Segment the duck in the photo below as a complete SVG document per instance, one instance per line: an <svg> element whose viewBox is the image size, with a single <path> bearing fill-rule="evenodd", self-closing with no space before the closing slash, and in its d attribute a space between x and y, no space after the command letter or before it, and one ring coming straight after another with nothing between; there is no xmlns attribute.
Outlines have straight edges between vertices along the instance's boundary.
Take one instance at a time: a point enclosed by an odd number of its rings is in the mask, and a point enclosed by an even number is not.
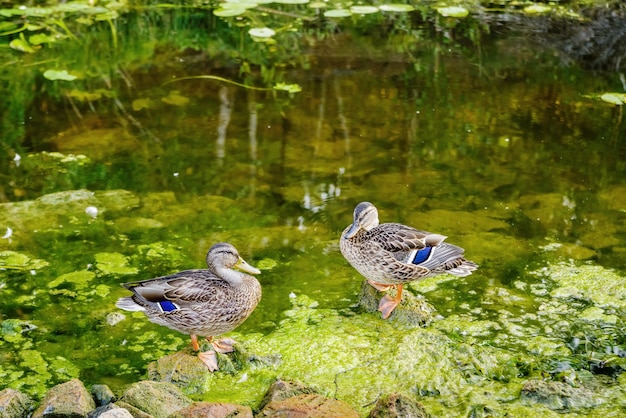
<svg viewBox="0 0 626 418"><path fill-rule="evenodd" d="M446 236L416 229L399 223L379 223L378 209L371 202L361 202L355 208L353 214L353 222L342 232L340 240L340 251L349 264L365 277L370 285L379 291L386 291L395 286L396 290L395 298L385 295L379 303L378 309L382 315L383 319L387 319L402 300L403 284L446 273L461 277L468 276L478 268L477 264L464 258L464 248L445 242Z"/></svg>
<svg viewBox="0 0 626 418"><path fill-rule="evenodd" d="M236 248L230 243L215 243L209 250L206 257L207 269L186 270L171 275L140 281L122 284L123 287L131 291L133 295L117 299L116 306L121 309L133 312L143 312L151 322L164 326L181 333L190 335L192 347L196 352L201 351L197 336L204 336L214 349L204 352L199 352L198 357L211 372L219 370L216 352L223 353L233 352L235 341L229 337L214 341L215 337L232 331L247 319L261 300L262 292L259 281L249 274L261 274L260 270L247 263L239 254Z"/></svg>

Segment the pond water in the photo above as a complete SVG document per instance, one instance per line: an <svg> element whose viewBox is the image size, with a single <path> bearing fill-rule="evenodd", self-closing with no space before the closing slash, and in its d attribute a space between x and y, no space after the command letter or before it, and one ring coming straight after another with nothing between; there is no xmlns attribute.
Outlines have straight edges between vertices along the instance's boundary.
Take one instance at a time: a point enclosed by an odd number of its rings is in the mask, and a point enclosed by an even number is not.
<svg viewBox="0 0 626 418"><path fill-rule="evenodd" d="M133 316L116 324L116 299L127 294L119 283L150 278L189 268L203 268L206 251L214 242L229 241L249 263L262 267L263 300L248 321L237 330L243 340L247 334L271 335L292 305L290 293L316 299L319 309L354 310L362 279L339 254L338 236L350 222L355 204L368 199L379 208L381 222L400 222L448 236L448 241L465 247L467 257L480 265L480 270L465 278L440 278L419 290L444 318L482 322L508 315L519 318L521 327L537 326L538 318L520 319L541 309L540 297L553 286L546 277L530 274L560 260L618 271L613 282L622 280L626 247L626 134L621 107L598 99L602 93L625 90L617 71L588 71L523 33L495 30L478 21L433 22L412 14L399 14L393 19L325 22L333 27L306 25L276 35L277 43L253 41L236 18L216 18L205 10L174 10L125 15L114 36L107 24L97 25L81 39L29 55L7 50L4 70L16 73L4 89L13 105L3 105L0 233L10 228L13 235L0 240L0 318L3 322L2 384L40 396L44 389L75 375L88 383L106 383L117 389L142 377L148 362L187 346L188 338ZM255 90L199 75L217 76L249 85L297 84L302 91ZM51 59L78 77L75 81L49 80L41 76ZM516 348L524 344L491 331L478 334L478 342ZM613 329L624 323L624 305L609 304ZM626 344L622 330L608 340L622 358ZM574 330L559 333L561 344L570 343ZM98 208L97 218L85 213L87 205ZM550 337L550 329L541 329L534 334Z"/></svg>

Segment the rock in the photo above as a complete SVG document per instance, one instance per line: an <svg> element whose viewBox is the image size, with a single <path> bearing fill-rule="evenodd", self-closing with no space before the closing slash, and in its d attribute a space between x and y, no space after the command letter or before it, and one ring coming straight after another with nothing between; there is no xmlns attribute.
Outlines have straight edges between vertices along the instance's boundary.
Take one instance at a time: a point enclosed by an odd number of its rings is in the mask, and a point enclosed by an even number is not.
<svg viewBox="0 0 626 418"><path fill-rule="evenodd" d="M154 418L149 414L139 409L138 408L123 401L118 401L114 403L117 407L122 408L130 412L133 417L136 418Z"/></svg>
<svg viewBox="0 0 626 418"><path fill-rule="evenodd" d="M45 417L85 417L91 410L95 409L96 405L89 392L81 381L77 379L73 379L65 383L54 386L48 391L40 405L34 413L32 418Z"/></svg>
<svg viewBox="0 0 626 418"><path fill-rule="evenodd" d="M604 402L602 398L598 397L593 391L583 387L573 387L565 383L554 381L546 381L533 379L526 382L523 387L521 392L521 396L524 400L542 404L546 406L547 408L561 412L567 412L582 408L592 408Z"/></svg>
<svg viewBox="0 0 626 418"><path fill-rule="evenodd" d="M108 404L101 406L90 412L87 416L87 418L132 418L134 415L130 413L128 409L120 407L120 406L113 403L108 403ZM142 416L140 410L137 416ZM146 416L148 414L143 414Z"/></svg>
<svg viewBox="0 0 626 418"><path fill-rule="evenodd" d="M433 318L436 314L435 308L423 299L413 295L407 288L403 293L401 304L396 307L389 317L389 321L396 321L411 326L426 326L432 322ZM381 298L387 293L395 297L395 289L387 292L380 292L375 289L364 280L358 298L358 303L361 308L368 312L377 313Z"/></svg>
<svg viewBox="0 0 626 418"><path fill-rule="evenodd" d="M169 382L184 390L187 394L196 393L201 393L205 391L207 383L211 376L206 367L198 357L184 352L177 352L163 357L162 357L148 365L147 370L149 380L165 382Z"/></svg>
<svg viewBox="0 0 626 418"><path fill-rule="evenodd" d="M430 416L421 404L410 398L401 394L397 394L393 393L382 397L377 401L375 406L370 412L368 416L370 418L425 418Z"/></svg>
<svg viewBox="0 0 626 418"><path fill-rule="evenodd" d="M295 418L299 418L303 417L312 418L320 417L329 418L352 418L350 417L358 418L359 414L349 405L343 401L326 398L317 394L303 394L276 401L272 401L265 406L256 417Z"/></svg>
<svg viewBox="0 0 626 418"><path fill-rule="evenodd" d="M289 381L284 381L279 379L272 383L260 405L259 409L262 409L271 402L276 402L284 400L291 397L303 394L314 394L318 393L315 389L308 387L301 383Z"/></svg>
<svg viewBox="0 0 626 418"><path fill-rule="evenodd" d="M0 391L0 418L10 418L27 417L32 407L32 400L26 395L17 390L9 388Z"/></svg>
<svg viewBox="0 0 626 418"><path fill-rule="evenodd" d="M240 405L227 403L201 402L195 402L189 406L180 410L169 417L172 418L194 418L198 417L211 418L253 418L251 407Z"/></svg>
<svg viewBox="0 0 626 418"><path fill-rule="evenodd" d="M145 381L141 381L131 385L123 394L121 400L157 418L165 418L192 403L190 399L186 397L178 387L171 383L163 382Z"/></svg>
<svg viewBox="0 0 626 418"><path fill-rule="evenodd" d="M91 392L98 406L108 405L115 400L115 395L107 385L100 384L96 384L91 387Z"/></svg>

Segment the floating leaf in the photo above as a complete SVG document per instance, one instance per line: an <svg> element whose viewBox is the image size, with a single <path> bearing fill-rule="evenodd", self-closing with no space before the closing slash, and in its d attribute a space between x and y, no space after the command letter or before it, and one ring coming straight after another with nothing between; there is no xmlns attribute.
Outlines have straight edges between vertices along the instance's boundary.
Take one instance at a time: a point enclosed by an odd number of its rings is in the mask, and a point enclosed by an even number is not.
<svg viewBox="0 0 626 418"><path fill-rule="evenodd" d="M148 109L148 108L152 107L152 100L148 99L149 98L144 98L142 99L137 99L132 102L132 107L134 111L140 111L144 109Z"/></svg>
<svg viewBox="0 0 626 418"><path fill-rule="evenodd" d="M182 106L186 105L189 101L190 100L186 97L181 95L177 92L176 91L172 91L168 96L162 98L161 100L165 103L177 106Z"/></svg>
<svg viewBox="0 0 626 418"><path fill-rule="evenodd" d="M72 81L76 79L77 77L68 73L67 70L48 70L43 73L43 75L46 79L53 80L59 80Z"/></svg>
<svg viewBox="0 0 626 418"><path fill-rule="evenodd" d="M45 34L39 33L29 37L29 40L30 44L36 45L40 45L44 43L51 43L56 42L57 39L55 37Z"/></svg>
<svg viewBox="0 0 626 418"><path fill-rule="evenodd" d="M469 13L469 12L466 8L462 7L454 6L448 6L450 7L445 7L437 8L438 13L446 17L454 17L459 18L466 17Z"/></svg>
<svg viewBox="0 0 626 418"><path fill-rule="evenodd" d="M276 32L272 29L265 27L261 28L250 28L248 32L251 36L261 38L269 38L275 35Z"/></svg>
<svg viewBox="0 0 626 418"><path fill-rule="evenodd" d="M222 17L228 17L237 16L242 14L246 12L247 9L243 7L239 8L219 8L214 10L213 13L215 16Z"/></svg>
<svg viewBox="0 0 626 418"><path fill-rule="evenodd" d="M348 17L352 15L352 14L349 10L345 9L333 9L324 12L324 16L327 17L339 18L344 17Z"/></svg>
<svg viewBox="0 0 626 418"><path fill-rule="evenodd" d="M610 93L605 93L600 96L600 99L604 101L605 102L617 105L621 105L626 104L626 93L618 93L608 92Z"/></svg>
<svg viewBox="0 0 626 418"><path fill-rule="evenodd" d="M370 14L375 13L379 11L378 7L372 6L362 6L356 5L358 6L352 6L350 9L351 12L357 14Z"/></svg>
<svg viewBox="0 0 626 418"><path fill-rule="evenodd" d="M14 49L22 52L26 52L31 53L35 52L35 48L34 50L27 41L22 37L23 38L18 38L14 39L10 42L9 46Z"/></svg>
<svg viewBox="0 0 626 418"><path fill-rule="evenodd" d="M538 4L533 4L535 5L531 5L524 8L524 12L530 14L539 14L548 12L552 10L549 6L542 5Z"/></svg>
<svg viewBox="0 0 626 418"><path fill-rule="evenodd" d="M391 12L410 12L415 10L413 6L405 4L386 4L379 6L380 11Z"/></svg>
<svg viewBox="0 0 626 418"><path fill-rule="evenodd" d="M301 86L297 84L293 84L277 83L274 87L273 86L274 90L286 91L290 93L297 93L302 91L302 90Z"/></svg>

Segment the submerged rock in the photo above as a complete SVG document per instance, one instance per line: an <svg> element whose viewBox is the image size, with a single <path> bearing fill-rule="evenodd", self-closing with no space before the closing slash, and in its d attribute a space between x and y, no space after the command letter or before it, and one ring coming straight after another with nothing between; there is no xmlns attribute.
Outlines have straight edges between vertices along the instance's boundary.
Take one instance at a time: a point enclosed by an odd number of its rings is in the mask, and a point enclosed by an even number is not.
<svg viewBox="0 0 626 418"><path fill-rule="evenodd" d="M9 388L0 391L0 418L8 418L27 417L33 405L32 400L26 395L17 390Z"/></svg>
<svg viewBox="0 0 626 418"><path fill-rule="evenodd" d="M430 416L421 404L414 400L404 395L396 393L384 396L377 401L375 406L370 412L368 416L370 418L426 418Z"/></svg>
<svg viewBox="0 0 626 418"><path fill-rule="evenodd" d="M346 403L342 401L328 398L315 394L302 394L281 400L269 402L257 416L262 417L300 418L301 417L313 418L317 417L332 418L352 418L350 417L358 418L359 414Z"/></svg>
<svg viewBox="0 0 626 418"><path fill-rule="evenodd" d="M178 411L188 406L192 403L190 399L186 397L179 388L173 384L165 382L141 381L130 386L122 395L121 400L156 418L165 418Z"/></svg>
<svg viewBox="0 0 626 418"><path fill-rule="evenodd" d="M73 379L65 383L54 386L49 390L41 403L34 413L32 418L45 417L83 417L96 407L95 403L90 394L81 381L77 379Z"/></svg>
<svg viewBox="0 0 626 418"><path fill-rule="evenodd" d="M590 408L604 403L604 399L590 390L583 387L573 387L565 383L553 381L545 381L536 379L532 379L525 383L521 392L522 399L533 402L542 404L550 409L562 412L568 412L582 408Z"/></svg>

